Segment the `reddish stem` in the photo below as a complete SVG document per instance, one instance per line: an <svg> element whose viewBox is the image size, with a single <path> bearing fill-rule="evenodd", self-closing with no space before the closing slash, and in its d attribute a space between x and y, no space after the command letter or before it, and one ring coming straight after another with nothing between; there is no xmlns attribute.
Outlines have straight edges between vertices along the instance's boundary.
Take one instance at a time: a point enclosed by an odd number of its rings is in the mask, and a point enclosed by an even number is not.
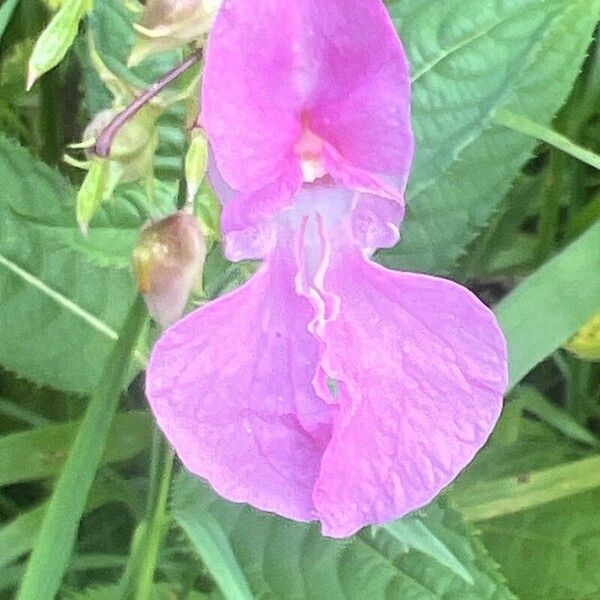
<svg viewBox="0 0 600 600"><path fill-rule="evenodd" d="M104 128L98 137L94 149L95 154L102 158L108 157L115 137L122 127L130 120L151 100L159 94L162 90L173 82L189 69L200 61L202 57L202 48L198 49L185 60L154 83L147 89L126 108L115 116L111 122Z"/></svg>

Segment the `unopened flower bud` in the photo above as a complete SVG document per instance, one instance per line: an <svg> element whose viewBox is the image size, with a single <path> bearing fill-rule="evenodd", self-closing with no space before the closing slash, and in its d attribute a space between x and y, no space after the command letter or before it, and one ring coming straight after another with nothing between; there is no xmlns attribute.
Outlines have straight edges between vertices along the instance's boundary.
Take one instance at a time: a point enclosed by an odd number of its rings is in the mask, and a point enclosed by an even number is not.
<svg viewBox="0 0 600 600"><path fill-rule="evenodd" d="M134 251L133 259L139 288L144 297L152 317L163 327L169 326L182 316L191 293L200 280L206 255L205 241L195 217L187 213L180 211L161 220L150 224L143 229Z"/></svg>
<svg viewBox="0 0 600 600"><path fill-rule="evenodd" d="M143 111L122 127L117 134L112 144L110 152L110 161L119 162L123 167L123 173L119 181L124 183L138 181L148 175L148 168L152 169L152 159L158 143L158 136L154 122L154 116ZM86 128L84 132L84 140L96 140L99 135L119 112L113 109L105 109L98 113ZM88 150L88 158L92 158L92 152Z"/></svg>
<svg viewBox="0 0 600 600"><path fill-rule="evenodd" d="M194 41L201 40L208 32L214 21L222 0L147 0L140 22L134 26L138 33L138 40L129 59L129 65L136 65L149 55L177 48Z"/></svg>
<svg viewBox="0 0 600 600"><path fill-rule="evenodd" d="M97 114L85 130L83 135L84 143L72 147L86 147L86 155L89 161L89 172L77 196L77 218L82 231L87 231L89 223L103 201L109 199L115 187L120 183L129 183L139 181L145 181L150 189L153 179L153 169L154 155L158 142L158 137L153 113L142 111L120 129L115 138L108 158L101 158L95 155L92 149L97 137L112 120L118 112L112 109L106 109Z"/></svg>
<svg viewBox="0 0 600 600"><path fill-rule="evenodd" d="M600 361L600 312L580 330L568 343L565 348L583 360L594 361Z"/></svg>
<svg viewBox="0 0 600 600"><path fill-rule="evenodd" d="M192 204L206 175L208 166L208 139L206 133L203 129L197 127L192 130L190 144L185 159L185 172L187 192L187 203Z"/></svg>

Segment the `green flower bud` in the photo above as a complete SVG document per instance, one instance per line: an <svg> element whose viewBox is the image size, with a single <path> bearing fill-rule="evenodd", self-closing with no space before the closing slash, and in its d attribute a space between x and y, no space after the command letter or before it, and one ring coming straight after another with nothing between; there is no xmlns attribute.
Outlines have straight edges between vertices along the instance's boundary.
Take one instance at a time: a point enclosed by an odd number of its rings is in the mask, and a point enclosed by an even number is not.
<svg viewBox="0 0 600 600"><path fill-rule="evenodd" d="M195 217L185 212L180 211L161 220L150 224L143 229L133 255L133 260L139 288L154 319L163 327L167 327L182 316L191 293L200 281L206 255L205 241Z"/></svg>
<svg viewBox="0 0 600 600"><path fill-rule="evenodd" d="M84 131L84 143L75 147L85 147L90 166L88 174L77 196L77 216L81 231L86 232L90 221L102 202L109 199L118 184L145 181L150 191L153 183L153 167L155 150L158 144L158 135L155 125L153 112L143 110L119 130L112 145L110 157L106 159L97 157L92 150L95 141L100 133L112 120L118 111L111 109L106 109L97 114Z"/></svg>
<svg viewBox="0 0 600 600"><path fill-rule="evenodd" d="M186 44L200 40L207 34L213 23L221 4L223 0L148 0L146 4L140 21L135 27L138 33L138 40L128 61L131 66L138 64L149 55L181 47Z"/></svg>
<svg viewBox="0 0 600 600"><path fill-rule="evenodd" d="M208 164L208 139L204 130L198 127L192 129L190 144L185 159L185 172L187 192L187 203L192 204L206 175Z"/></svg>

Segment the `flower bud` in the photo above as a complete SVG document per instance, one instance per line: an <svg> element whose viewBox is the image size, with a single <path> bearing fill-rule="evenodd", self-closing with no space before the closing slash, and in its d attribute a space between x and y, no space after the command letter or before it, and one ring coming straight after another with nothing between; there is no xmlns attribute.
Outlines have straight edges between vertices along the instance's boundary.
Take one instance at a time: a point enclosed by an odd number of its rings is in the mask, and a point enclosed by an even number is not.
<svg viewBox="0 0 600 600"><path fill-rule="evenodd" d="M208 139L205 131L198 127L196 127L192 130L190 144L185 159L185 172L187 192L187 200L188 204L192 204L206 175L208 166Z"/></svg>
<svg viewBox="0 0 600 600"><path fill-rule="evenodd" d="M102 130L110 123L117 113L116 109L106 109L97 114L85 130L83 135L84 143L72 147L85 147L89 165L89 171L77 197L77 216L80 227L83 232L87 231L89 223L103 200L109 199L118 183L128 183L145 180L149 188L153 181L153 169L154 155L158 142L158 136L152 112L143 110L120 129L113 142L109 158L101 158L95 155L91 148Z"/></svg>
<svg viewBox="0 0 600 600"><path fill-rule="evenodd" d="M583 360L594 361L600 361L600 312L582 328L568 343L565 348Z"/></svg>
<svg viewBox="0 0 600 600"><path fill-rule="evenodd" d="M158 136L153 116L142 111L122 127L117 134L112 144L110 152L110 161L120 163L123 168L123 173L120 178L120 182L127 183L144 179L148 174L148 170L152 171L152 161L158 142ZM105 109L98 113L86 128L84 132L84 140L96 140L99 135L119 112L113 109ZM93 154L89 149L87 153L88 158L92 158Z"/></svg>
<svg viewBox="0 0 600 600"><path fill-rule="evenodd" d="M185 44L199 40L207 34L214 21L222 0L147 0L140 22L134 26L138 33L138 40L128 61L131 66L138 64L149 55L181 47Z"/></svg>
<svg viewBox="0 0 600 600"><path fill-rule="evenodd" d="M150 224L143 229L133 254L134 265L139 288L144 297L152 317L163 327L169 326L182 316L191 293L200 280L206 255L205 241L195 217L187 213L180 211L161 220Z"/></svg>

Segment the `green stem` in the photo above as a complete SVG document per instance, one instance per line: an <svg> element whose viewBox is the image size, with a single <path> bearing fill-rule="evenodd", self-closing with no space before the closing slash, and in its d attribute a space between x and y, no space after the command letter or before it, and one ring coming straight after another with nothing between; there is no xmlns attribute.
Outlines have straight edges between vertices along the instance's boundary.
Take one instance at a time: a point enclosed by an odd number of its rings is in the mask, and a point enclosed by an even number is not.
<svg viewBox="0 0 600 600"><path fill-rule="evenodd" d="M121 333L108 360L98 387L91 398L82 422L49 502L45 515L18 594L18 600L36 600L56 597L64 574L68 567L75 542L80 521L84 513L89 491L92 485L105 448L107 438L127 376L137 340L143 329L146 319L146 312L143 300L140 296L132 306Z"/></svg>
<svg viewBox="0 0 600 600"><path fill-rule="evenodd" d="M562 194L564 190L564 181L565 169L568 163L568 157L553 149L550 155L550 162L546 178L542 202L542 208L540 212L538 228L539 241L537 251L537 259L541 264L553 255L557 247L560 226L561 206Z"/></svg>
<svg viewBox="0 0 600 600"><path fill-rule="evenodd" d="M538 124L521 115L513 113L505 109L502 109L497 112L495 119L497 123L513 130L538 139L566 153L599 170L600 170L600 156L591 151L580 146L561 134L547 127Z"/></svg>
<svg viewBox="0 0 600 600"><path fill-rule="evenodd" d="M152 596L154 576L159 560L160 550L164 535L168 497L170 489L174 457L173 452L159 431L155 429L155 433L150 471L147 512L145 519L139 523L134 536L129 560L120 584L119 600L149 600Z"/></svg>
<svg viewBox="0 0 600 600"><path fill-rule="evenodd" d="M151 600L155 571L158 563L161 545L164 537L168 498L170 489L174 458L173 451L163 439L161 443L160 461L157 461L160 471L155 497L149 518L148 526L146 532L145 555L139 575L135 596L135 600Z"/></svg>

